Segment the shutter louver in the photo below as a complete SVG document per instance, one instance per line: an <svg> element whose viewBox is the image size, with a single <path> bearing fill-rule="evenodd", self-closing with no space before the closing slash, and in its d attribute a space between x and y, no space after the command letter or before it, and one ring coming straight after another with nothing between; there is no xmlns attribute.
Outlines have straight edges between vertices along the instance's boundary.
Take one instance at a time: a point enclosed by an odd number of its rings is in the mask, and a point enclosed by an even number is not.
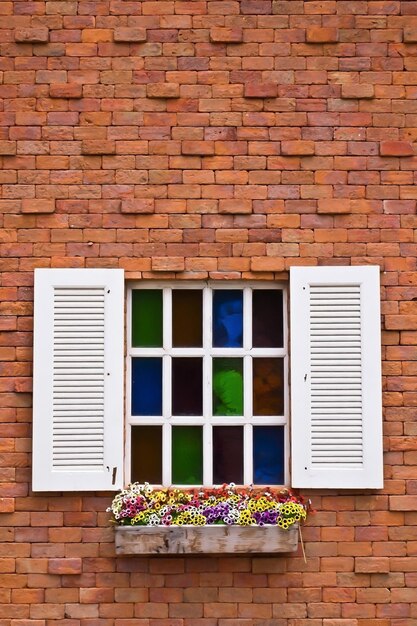
<svg viewBox="0 0 417 626"><path fill-rule="evenodd" d="M292 268L291 275L291 372L293 485L303 487L382 487L381 407L379 308L379 268L372 267L322 268Z"/></svg>
<svg viewBox="0 0 417 626"><path fill-rule="evenodd" d="M33 486L34 490L108 490L120 488L122 479L123 453L123 271L119 270L35 270L35 313Z"/></svg>
<svg viewBox="0 0 417 626"><path fill-rule="evenodd" d="M54 338L53 371L53 468L67 469L89 467L102 467L104 463L104 394L105 372L104 349L104 288L90 288L68 289L59 287L54 290L54 305L53 326Z"/></svg>
<svg viewBox="0 0 417 626"><path fill-rule="evenodd" d="M311 456L312 466L326 465L336 467L341 463L361 465L363 461L362 428L361 332L360 291L359 286L310 286L310 327L311 349L310 363L311 379Z"/></svg>

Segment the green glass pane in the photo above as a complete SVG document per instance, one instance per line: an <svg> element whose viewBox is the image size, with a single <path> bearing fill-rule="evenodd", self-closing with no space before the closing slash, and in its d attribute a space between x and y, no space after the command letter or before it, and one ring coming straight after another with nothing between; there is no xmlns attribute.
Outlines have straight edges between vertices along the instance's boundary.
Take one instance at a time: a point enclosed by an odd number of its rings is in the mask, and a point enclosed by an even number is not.
<svg viewBox="0 0 417 626"><path fill-rule="evenodd" d="M197 485L202 483L203 479L203 460L202 437L202 427L198 426L173 426L172 431L172 481L174 484L187 485Z"/></svg>
<svg viewBox="0 0 417 626"><path fill-rule="evenodd" d="M162 426L133 426L131 434L131 482L137 481L141 483L148 482L152 484L162 484Z"/></svg>
<svg viewBox="0 0 417 626"><path fill-rule="evenodd" d="M243 415L243 358L213 358L213 415L218 416L232 415L233 416L239 416Z"/></svg>
<svg viewBox="0 0 417 626"><path fill-rule="evenodd" d="M177 289L172 291L172 339L174 347L202 347L202 290Z"/></svg>
<svg viewBox="0 0 417 626"><path fill-rule="evenodd" d="M132 347L162 347L163 336L162 325L162 290L146 289L132 291Z"/></svg>

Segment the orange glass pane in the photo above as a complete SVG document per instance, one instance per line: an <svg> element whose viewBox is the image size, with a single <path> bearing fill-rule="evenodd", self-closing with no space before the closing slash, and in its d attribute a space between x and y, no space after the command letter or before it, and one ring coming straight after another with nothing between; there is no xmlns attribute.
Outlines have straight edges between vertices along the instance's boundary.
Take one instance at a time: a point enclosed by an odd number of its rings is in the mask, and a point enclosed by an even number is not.
<svg viewBox="0 0 417 626"><path fill-rule="evenodd" d="M282 358L263 358L253 358L253 414L256 416L283 415L284 411L284 363Z"/></svg>
<svg viewBox="0 0 417 626"><path fill-rule="evenodd" d="M172 291L172 339L174 347L202 347L202 290L177 289Z"/></svg>

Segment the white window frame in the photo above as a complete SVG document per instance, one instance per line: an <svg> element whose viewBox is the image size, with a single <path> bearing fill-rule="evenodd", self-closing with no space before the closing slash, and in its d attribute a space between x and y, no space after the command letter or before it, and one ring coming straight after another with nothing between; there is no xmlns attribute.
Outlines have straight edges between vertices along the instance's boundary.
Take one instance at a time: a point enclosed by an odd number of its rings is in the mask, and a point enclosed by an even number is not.
<svg viewBox="0 0 417 626"><path fill-rule="evenodd" d="M288 320L288 286L285 282L259 281L229 281L222 283L211 281L203 282L147 281L133 282L127 283L127 316L126 409L125 476L130 478L131 444L131 427L138 425L162 425L163 431L162 453L163 463L162 477L164 486L171 486L171 425L203 425L203 486L212 486L212 449L211 426L244 425L244 484L252 483L253 468L252 459L252 425L284 425L284 461L285 485L289 485L289 403ZM212 401L211 372L209 367L210 357L244 357L244 417L230 416L222 417L212 416ZM170 383L171 379L170 360L174 356L203 357L203 416L172 416L170 410L171 390ZM252 380L251 357L279 357L284 359L284 414L280 416L252 416L252 384L247 383ZM131 416L131 367L132 357L163 357L163 417ZM251 348L251 323L252 317L250 292L256 289L282 290L283 296L283 348ZM209 346L212 323L212 294L214 289L219 290L239 289L243 291L244 312L243 319L243 348L213 348ZM203 348L173 348L171 332L172 306L172 289L198 289L203 291ZM133 348L131 344L132 328L132 293L133 289L163 289L163 348Z"/></svg>

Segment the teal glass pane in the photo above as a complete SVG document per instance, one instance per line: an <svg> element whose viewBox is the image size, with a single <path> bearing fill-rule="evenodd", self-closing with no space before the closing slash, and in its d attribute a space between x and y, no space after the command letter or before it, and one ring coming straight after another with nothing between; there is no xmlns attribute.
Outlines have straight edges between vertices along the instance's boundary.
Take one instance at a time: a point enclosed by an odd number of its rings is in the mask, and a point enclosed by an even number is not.
<svg viewBox="0 0 417 626"><path fill-rule="evenodd" d="M152 289L132 290L132 347L162 347L163 337L162 310L163 310L162 295L162 290Z"/></svg>
<svg viewBox="0 0 417 626"><path fill-rule="evenodd" d="M284 426L255 426L253 429L253 469L254 475L253 480L254 484L261 485L280 485L284 484Z"/></svg>
<svg viewBox="0 0 417 626"><path fill-rule="evenodd" d="M141 358L132 358L132 415L143 416L158 416L162 415L162 358L146 357Z"/></svg>
<svg viewBox="0 0 417 626"><path fill-rule="evenodd" d="M272 290L254 289L252 303L252 343L253 347L283 347L283 294L282 290Z"/></svg>
<svg viewBox="0 0 417 626"><path fill-rule="evenodd" d="M162 426L147 426L132 426L131 435L131 482L137 481L141 483L148 482L152 484L162 484Z"/></svg>
<svg viewBox="0 0 417 626"><path fill-rule="evenodd" d="M200 485L203 481L203 449L202 426L172 426L172 480L173 484L188 485Z"/></svg>
<svg viewBox="0 0 417 626"><path fill-rule="evenodd" d="M253 414L256 416L262 416L283 415L284 411L284 360L280 358L261 357L263 358L253 358Z"/></svg>
<svg viewBox="0 0 417 626"><path fill-rule="evenodd" d="M173 347L202 347L202 290L186 289L177 289L172 291L172 343Z"/></svg>
<svg viewBox="0 0 417 626"><path fill-rule="evenodd" d="M213 358L213 415L218 416L230 415L233 416L243 416L243 358Z"/></svg>
<svg viewBox="0 0 417 626"><path fill-rule="evenodd" d="M213 295L213 347L242 347L243 343L243 290L214 290Z"/></svg>

